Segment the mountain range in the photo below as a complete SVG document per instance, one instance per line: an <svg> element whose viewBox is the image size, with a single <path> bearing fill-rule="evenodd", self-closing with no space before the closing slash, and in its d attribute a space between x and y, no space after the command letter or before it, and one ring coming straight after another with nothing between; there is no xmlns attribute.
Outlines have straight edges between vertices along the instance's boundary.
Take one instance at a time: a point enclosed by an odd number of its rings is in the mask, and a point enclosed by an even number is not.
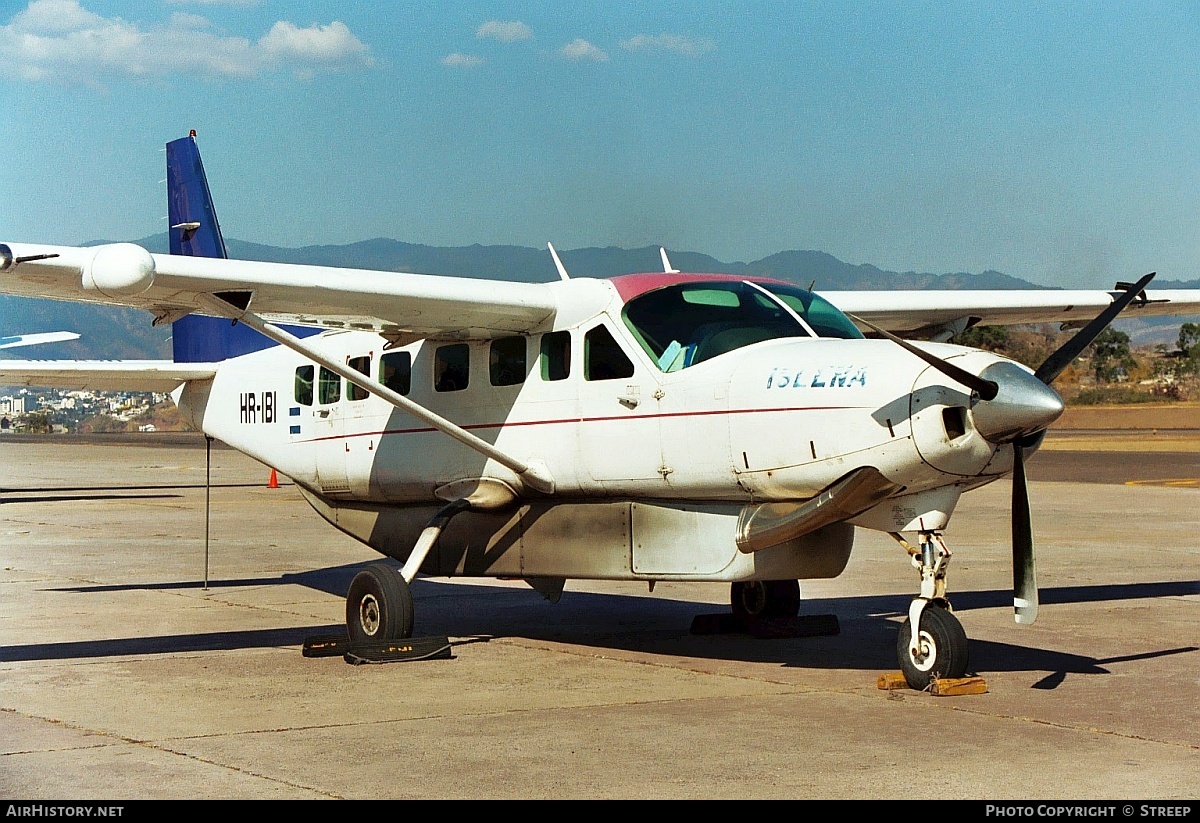
<svg viewBox="0 0 1200 823"><path fill-rule="evenodd" d="M439 247L379 238L348 244L284 248L228 239L231 258L527 282L550 282L559 278L548 250L508 245ZM10 350L0 355L46 359L126 359L170 357L170 329L151 327L149 314L137 310L49 300L0 296L0 335L66 330L80 333L79 341L42 345L35 350ZM724 262L703 253L683 251L669 252L673 267L684 271L769 276L821 291L854 290L1008 289L1040 289L1049 288L998 272L936 274L887 271L874 266L849 264L821 251L796 250L780 252L752 262ZM591 247L558 252L571 277L603 277L662 269L658 246L633 249ZM1154 321L1126 320L1121 327L1139 343L1174 342L1182 318L1167 318ZM153 252L167 253L168 239L164 232L135 242ZM1155 282L1155 288L1200 288L1200 280Z"/></svg>

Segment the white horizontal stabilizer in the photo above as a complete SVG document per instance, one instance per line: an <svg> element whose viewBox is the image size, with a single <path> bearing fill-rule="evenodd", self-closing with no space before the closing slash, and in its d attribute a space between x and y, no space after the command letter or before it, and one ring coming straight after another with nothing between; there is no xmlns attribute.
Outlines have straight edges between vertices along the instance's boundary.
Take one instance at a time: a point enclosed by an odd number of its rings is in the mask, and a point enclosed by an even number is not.
<svg viewBox="0 0 1200 823"><path fill-rule="evenodd" d="M34 386L78 390L142 391L169 393L185 382L212 378L216 373L218 363L175 363L171 361L146 360L114 361L36 361L0 360L0 386Z"/></svg>

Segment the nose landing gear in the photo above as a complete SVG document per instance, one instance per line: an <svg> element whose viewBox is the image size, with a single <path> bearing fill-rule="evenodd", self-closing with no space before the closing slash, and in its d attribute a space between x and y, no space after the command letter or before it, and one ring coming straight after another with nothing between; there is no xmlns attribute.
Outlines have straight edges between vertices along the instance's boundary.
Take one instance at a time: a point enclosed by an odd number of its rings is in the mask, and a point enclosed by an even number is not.
<svg viewBox="0 0 1200 823"><path fill-rule="evenodd" d="M960 679L966 674L968 663L968 643L965 631L952 610L946 596L946 576L951 554L939 532L920 532L920 548L914 547L896 532L891 535L909 552L913 564L921 573L921 592L910 604L908 617L902 625L897 640L897 658L909 688L922 691L929 688L935 679Z"/></svg>

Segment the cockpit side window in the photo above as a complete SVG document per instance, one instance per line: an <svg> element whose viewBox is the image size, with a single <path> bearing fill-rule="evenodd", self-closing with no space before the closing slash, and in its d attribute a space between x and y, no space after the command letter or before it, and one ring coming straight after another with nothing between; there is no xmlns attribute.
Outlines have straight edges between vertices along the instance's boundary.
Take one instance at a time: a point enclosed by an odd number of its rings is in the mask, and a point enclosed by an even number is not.
<svg viewBox="0 0 1200 823"><path fill-rule="evenodd" d="M631 377L634 373L634 365L616 341L611 332L602 324L588 331L584 337L584 379L590 381L617 379Z"/></svg>

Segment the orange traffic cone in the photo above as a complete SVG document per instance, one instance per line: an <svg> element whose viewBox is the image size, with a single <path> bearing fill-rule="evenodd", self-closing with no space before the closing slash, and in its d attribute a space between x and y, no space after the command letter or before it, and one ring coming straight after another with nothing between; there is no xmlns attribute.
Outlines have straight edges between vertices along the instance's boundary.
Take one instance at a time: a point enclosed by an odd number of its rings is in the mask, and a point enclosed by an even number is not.
<svg viewBox="0 0 1200 823"><path fill-rule="evenodd" d="M269 480L267 487L272 489L279 488L277 473L275 469L271 469Z"/></svg>

